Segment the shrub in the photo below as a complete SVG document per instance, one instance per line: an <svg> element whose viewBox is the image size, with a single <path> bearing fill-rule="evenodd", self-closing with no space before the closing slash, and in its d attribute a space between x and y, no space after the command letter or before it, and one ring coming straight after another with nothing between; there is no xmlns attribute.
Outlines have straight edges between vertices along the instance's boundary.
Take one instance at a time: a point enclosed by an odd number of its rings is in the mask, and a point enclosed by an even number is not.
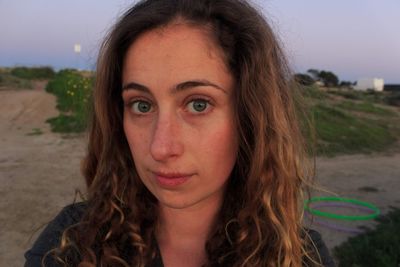
<svg viewBox="0 0 400 267"><path fill-rule="evenodd" d="M372 267L380 266L385 267L400 266L400 209L392 207L388 214L377 219L378 223L377 227L373 230L370 229L366 232L360 235L351 238L347 241L339 246L334 248L334 254L339 260L339 267L357 267L355 266Z"/></svg>
<svg viewBox="0 0 400 267"><path fill-rule="evenodd" d="M16 67L11 70L11 74L19 78L28 79L49 79L53 78L55 74L54 70L50 67L34 67L30 68L26 67Z"/></svg>
<svg viewBox="0 0 400 267"><path fill-rule="evenodd" d="M309 86L315 83L314 79L309 75L305 74L304 74L299 73L294 75L295 81L302 85L307 86Z"/></svg>
<svg viewBox="0 0 400 267"><path fill-rule="evenodd" d="M400 107L400 92L391 92L386 97L385 96L383 100L386 104L394 106Z"/></svg>
<svg viewBox="0 0 400 267"><path fill-rule="evenodd" d="M3 71L5 72L0 72L0 87L15 88L32 89L33 87L31 81L26 79L19 78L12 75L8 72L7 72Z"/></svg>
<svg viewBox="0 0 400 267"><path fill-rule="evenodd" d="M46 85L46 91L57 96L57 108L60 110L61 114L57 117L47 120L51 125L54 132L82 132L86 127L88 109L88 105L90 102L91 94L94 81L93 77L83 77L78 71L71 69L66 69L58 72L52 80Z"/></svg>

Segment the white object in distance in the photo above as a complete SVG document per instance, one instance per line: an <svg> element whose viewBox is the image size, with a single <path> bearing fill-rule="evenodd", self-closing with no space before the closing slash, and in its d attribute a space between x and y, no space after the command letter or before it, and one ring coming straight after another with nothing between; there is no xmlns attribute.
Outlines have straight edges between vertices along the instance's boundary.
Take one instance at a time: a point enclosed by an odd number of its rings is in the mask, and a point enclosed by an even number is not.
<svg viewBox="0 0 400 267"><path fill-rule="evenodd" d="M74 52L76 53L80 53L81 51L81 45L79 44L75 44L74 47Z"/></svg>

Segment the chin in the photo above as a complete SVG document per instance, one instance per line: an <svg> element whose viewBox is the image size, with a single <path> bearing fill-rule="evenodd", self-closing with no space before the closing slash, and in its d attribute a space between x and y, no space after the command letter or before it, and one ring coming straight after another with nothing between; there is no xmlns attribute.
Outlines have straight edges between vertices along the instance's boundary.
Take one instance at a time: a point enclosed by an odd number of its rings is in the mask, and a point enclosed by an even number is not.
<svg viewBox="0 0 400 267"><path fill-rule="evenodd" d="M159 205L161 205L165 207L176 209L184 209L195 205L199 201L192 200L185 197L185 198L181 196L177 196L173 197L155 197L158 199Z"/></svg>

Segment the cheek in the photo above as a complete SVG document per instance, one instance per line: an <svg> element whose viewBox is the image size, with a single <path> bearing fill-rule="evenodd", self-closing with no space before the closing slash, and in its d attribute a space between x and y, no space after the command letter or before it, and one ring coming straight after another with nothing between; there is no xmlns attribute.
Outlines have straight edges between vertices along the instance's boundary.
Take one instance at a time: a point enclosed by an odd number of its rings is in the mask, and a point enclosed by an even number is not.
<svg viewBox="0 0 400 267"><path fill-rule="evenodd" d="M234 164L236 160L237 153L238 147L238 143L236 130L234 126L230 124L220 125L216 127L214 131L208 133L207 136L202 143L202 146L206 148L205 157L208 160L213 161L212 165L224 172L230 171Z"/></svg>

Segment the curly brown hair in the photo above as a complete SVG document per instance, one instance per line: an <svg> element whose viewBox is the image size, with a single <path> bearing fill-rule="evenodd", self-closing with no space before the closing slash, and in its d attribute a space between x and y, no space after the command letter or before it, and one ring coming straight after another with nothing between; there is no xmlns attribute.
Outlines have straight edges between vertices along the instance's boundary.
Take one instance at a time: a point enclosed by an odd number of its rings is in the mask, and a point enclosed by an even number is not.
<svg viewBox="0 0 400 267"><path fill-rule="evenodd" d="M139 179L123 128L123 104L121 96L123 61L128 48L142 33L167 25L178 18L191 25L208 29L224 52L226 63L235 79L235 106L239 140L239 150L216 225L206 244L207 266L301 266L307 256L311 263L318 265L318 256L310 251L310 241L302 225L302 201L304 189L308 186L311 175L299 118L296 111L291 75L283 52L270 26L255 8L241 0L143 0L127 11L115 25L101 47L96 72L96 83L93 95L94 103L89 133L88 153L83 162L82 169L88 189L87 210L82 221L64 232L61 245L55 255L67 265L77 261L79 266L146 266L158 253L154 235L157 218L157 201Z"/></svg>

